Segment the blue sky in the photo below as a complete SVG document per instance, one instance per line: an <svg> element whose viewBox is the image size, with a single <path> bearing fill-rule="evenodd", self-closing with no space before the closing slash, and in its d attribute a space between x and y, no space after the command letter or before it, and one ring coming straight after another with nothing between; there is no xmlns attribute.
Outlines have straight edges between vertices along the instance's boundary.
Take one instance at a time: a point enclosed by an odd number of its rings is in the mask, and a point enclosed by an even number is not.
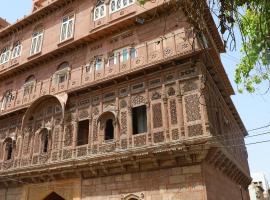
<svg viewBox="0 0 270 200"><path fill-rule="evenodd" d="M266 94L261 94L267 88L262 85L261 91L254 94L238 94L236 91L236 95L232 96L233 101L248 131L249 130L263 126L270 123L270 91ZM250 145L247 146L249 156L249 160L250 168L252 172L260 171L264 172L270 182L270 143L260 143L262 144ZM5 18L10 22L14 23L19 18L21 18L31 12L32 0L23 0L2 0L0 8L0 17ZM230 79L235 90L236 90L236 86L233 81L234 70L237 63L239 63L240 54L239 51L240 45L238 42L237 47L237 51L230 52L229 51L221 56L226 71ZM265 140L270 140L270 135L262 135L262 136L246 138L246 144ZM251 135L268 131L270 127L266 129L262 129L248 133ZM238 33L237 37L237 41L241 41Z"/></svg>

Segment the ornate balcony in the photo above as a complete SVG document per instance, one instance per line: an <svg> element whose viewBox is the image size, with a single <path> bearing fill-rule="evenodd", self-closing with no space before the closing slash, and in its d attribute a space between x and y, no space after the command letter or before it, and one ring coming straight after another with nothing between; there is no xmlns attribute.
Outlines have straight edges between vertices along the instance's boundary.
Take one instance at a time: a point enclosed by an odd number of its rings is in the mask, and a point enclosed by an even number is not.
<svg viewBox="0 0 270 200"><path fill-rule="evenodd" d="M86 66L77 67L71 70L67 80L59 84L55 83L51 78L36 83L31 93L25 95L24 88L14 91L12 91L12 98L4 105L2 105L2 110L0 111L0 115L15 111L15 110L27 107L35 100L44 95L56 95L65 92L69 93L76 90L95 85L99 83L114 79L118 77L124 76L134 72L160 64L169 60L175 59L180 57L184 57L190 54L195 53L200 50L200 46L197 40L189 39L184 40L185 36L185 29L181 29L165 36L165 39L160 38L140 45L136 48L136 57L131 58L131 56L125 61L121 61L117 55L116 62L112 65L108 62L104 63L100 69L96 69L93 65L89 64ZM0 96L0 100L4 97Z"/></svg>

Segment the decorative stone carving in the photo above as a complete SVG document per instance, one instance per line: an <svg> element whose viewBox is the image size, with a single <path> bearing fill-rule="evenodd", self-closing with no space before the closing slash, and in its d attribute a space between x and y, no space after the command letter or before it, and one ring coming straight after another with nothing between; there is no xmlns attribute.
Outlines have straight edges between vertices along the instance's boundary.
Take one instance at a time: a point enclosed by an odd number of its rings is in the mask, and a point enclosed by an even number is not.
<svg viewBox="0 0 270 200"><path fill-rule="evenodd" d="M39 153L40 138L39 132L37 132L34 137L34 153Z"/></svg>
<svg viewBox="0 0 270 200"><path fill-rule="evenodd" d="M137 95L134 97L132 97L132 104L133 108L134 106L138 106L146 103L146 101L144 97L142 96Z"/></svg>
<svg viewBox="0 0 270 200"><path fill-rule="evenodd" d="M203 134L202 126L201 124L198 124L194 125L188 126L188 135L189 137L198 136Z"/></svg>
<svg viewBox="0 0 270 200"><path fill-rule="evenodd" d="M53 146L52 144L53 148L53 149L57 149L58 147L59 142L60 138L59 135L60 137L60 132L59 128L55 128L54 130L53 139Z"/></svg>
<svg viewBox="0 0 270 200"><path fill-rule="evenodd" d="M128 145L128 143L127 139L122 139L121 142L121 148L123 149L127 149Z"/></svg>
<svg viewBox="0 0 270 200"><path fill-rule="evenodd" d="M125 101L124 99L120 101L120 108L126 108L127 106L127 104L126 99Z"/></svg>
<svg viewBox="0 0 270 200"><path fill-rule="evenodd" d="M3 168L4 170L9 169L11 168L13 164L13 160L10 160L3 162Z"/></svg>
<svg viewBox="0 0 270 200"><path fill-rule="evenodd" d="M183 78L190 77L196 75L196 68L193 67L193 68L186 69L180 72L180 78L182 79Z"/></svg>
<svg viewBox="0 0 270 200"><path fill-rule="evenodd" d="M43 164L47 162L49 157L47 153L45 154L41 154L39 157L39 164Z"/></svg>
<svg viewBox="0 0 270 200"><path fill-rule="evenodd" d="M33 165L38 164L39 158L38 160L39 156L38 155L34 155L32 161L32 163Z"/></svg>
<svg viewBox="0 0 270 200"><path fill-rule="evenodd" d="M85 147L81 147L77 148L77 157L86 156L87 154L87 147L83 146Z"/></svg>
<svg viewBox="0 0 270 200"><path fill-rule="evenodd" d="M161 103L157 103L157 104L152 105L153 121L153 128L157 128L162 127L163 123L162 122L162 114L161 107Z"/></svg>
<svg viewBox="0 0 270 200"><path fill-rule="evenodd" d="M134 136L134 146L136 147L140 147L146 145L146 135L136 135L138 136Z"/></svg>
<svg viewBox="0 0 270 200"><path fill-rule="evenodd" d="M186 92L192 91L198 89L198 88L197 84L193 81L189 81L185 83L183 87L183 91Z"/></svg>
<svg viewBox="0 0 270 200"><path fill-rule="evenodd" d="M98 130L97 119L95 119L97 118L93 119L93 141L97 141L98 137Z"/></svg>
<svg viewBox="0 0 270 200"><path fill-rule="evenodd" d="M153 140L154 138L154 143L157 143L164 142L165 139L164 134L163 132L156 132L155 134L154 132L154 136Z"/></svg>
<svg viewBox="0 0 270 200"><path fill-rule="evenodd" d="M101 145L99 150L101 150L99 151L103 153L110 152L114 151L116 147L115 143L109 143L107 144Z"/></svg>
<svg viewBox="0 0 270 200"><path fill-rule="evenodd" d="M175 94L176 93L174 88L173 87L169 87L167 94L168 92L168 96L174 96Z"/></svg>
<svg viewBox="0 0 270 200"><path fill-rule="evenodd" d="M179 130L177 129L172 129L172 140L178 140L179 138Z"/></svg>
<svg viewBox="0 0 270 200"><path fill-rule="evenodd" d="M97 154L98 152L98 145L94 144L92 147L92 152L93 154Z"/></svg>
<svg viewBox="0 0 270 200"><path fill-rule="evenodd" d="M164 49L164 56L166 57L171 56L173 52L171 48L168 47Z"/></svg>
<svg viewBox="0 0 270 200"><path fill-rule="evenodd" d="M74 128L72 124L68 124L70 125L67 125L65 129L64 142L64 146L71 146L73 137L73 132Z"/></svg>
<svg viewBox="0 0 270 200"><path fill-rule="evenodd" d="M104 111L103 109L104 112L109 111L115 111L116 109L116 107L114 103L110 103L112 104L108 104L104 105Z"/></svg>
<svg viewBox="0 0 270 200"><path fill-rule="evenodd" d="M22 151L24 155L27 155L29 153L30 147L29 148L30 143L30 139L31 139L29 134L25 134L23 140L23 151Z"/></svg>
<svg viewBox="0 0 270 200"><path fill-rule="evenodd" d="M93 110L93 115L98 115L99 113L99 108L98 107L94 107Z"/></svg>
<svg viewBox="0 0 270 200"><path fill-rule="evenodd" d="M64 161L66 159L72 158L72 149L64 149L63 152L63 157Z"/></svg>
<svg viewBox="0 0 270 200"><path fill-rule="evenodd" d="M155 91L152 95L151 100L154 100L161 99L161 94L160 93Z"/></svg>
<svg viewBox="0 0 270 200"><path fill-rule="evenodd" d="M22 159L21 160L21 167L27 166L31 163L30 162L29 158L24 158Z"/></svg>
<svg viewBox="0 0 270 200"><path fill-rule="evenodd" d="M127 111L123 111L122 113L121 111L120 117L121 115L120 119L121 117L120 121L121 125L120 123L120 133L123 134L127 134Z"/></svg>
<svg viewBox="0 0 270 200"><path fill-rule="evenodd" d="M173 98L173 100L170 100L169 107L170 105L170 110L171 124L173 125L177 124L177 113L176 102Z"/></svg>
<svg viewBox="0 0 270 200"><path fill-rule="evenodd" d="M199 120L201 119L200 108L199 100L199 96L198 94L195 94L187 96L184 98L187 118L188 123L189 122Z"/></svg>
<svg viewBox="0 0 270 200"><path fill-rule="evenodd" d="M88 110L86 109L82 109L84 110L80 110L79 113L79 119L83 119L88 117L89 115Z"/></svg>
<svg viewBox="0 0 270 200"><path fill-rule="evenodd" d="M56 152L52 152L51 160L53 161L57 161L59 159L58 156L59 158L58 151L54 151Z"/></svg>

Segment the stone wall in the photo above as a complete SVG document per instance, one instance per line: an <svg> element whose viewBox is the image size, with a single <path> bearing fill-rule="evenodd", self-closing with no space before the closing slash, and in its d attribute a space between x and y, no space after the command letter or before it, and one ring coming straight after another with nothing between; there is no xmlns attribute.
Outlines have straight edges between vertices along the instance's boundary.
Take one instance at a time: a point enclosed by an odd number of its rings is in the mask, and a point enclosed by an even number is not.
<svg viewBox="0 0 270 200"><path fill-rule="evenodd" d="M22 195L23 191L21 187L15 187L17 188L8 187L10 188L2 189L1 187L0 192L0 199L3 200L20 200L22 199Z"/></svg>
<svg viewBox="0 0 270 200"><path fill-rule="evenodd" d="M242 188L242 196L241 193L241 186L235 183L220 171L215 168L211 165L205 163L202 165L203 169L203 175L206 187L207 196L207 200L249 200L249 198L248 191L244 188Z"/></svg>
<svg viewBox="0 0 270 200"><path fill-rule="evenodd" d="M184 199L193 200L201 200L205 199L205 187L203 186L203 182L200 165L192 165L194 166L181 167L166 169L162 169L154 171L133 173L92 179L84 179L82 182L82 200L118 200L122 199L124 200L133 195L137 197L141 200L180 200Z"/></svg>

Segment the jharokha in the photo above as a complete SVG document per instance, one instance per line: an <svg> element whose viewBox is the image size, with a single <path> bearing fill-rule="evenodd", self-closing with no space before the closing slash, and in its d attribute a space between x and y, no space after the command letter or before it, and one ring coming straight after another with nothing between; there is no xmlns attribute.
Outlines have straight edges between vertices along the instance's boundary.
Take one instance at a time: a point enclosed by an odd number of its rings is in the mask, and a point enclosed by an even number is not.
<svg viewBox="0 0 270 200"><path fill-rule="evenodd" d="M244 141L247 132L230 98L234 93L220 59L220 55L225 49L210 12L207 8L201 22L204 26L204 34L196 34L183 10L174 8L178 2L174 0L151 0L142 5L133 0L34 0L32 13L13 24L0 20L0 187L0 200L249 200L247 188L251 180Z"/></svg>

